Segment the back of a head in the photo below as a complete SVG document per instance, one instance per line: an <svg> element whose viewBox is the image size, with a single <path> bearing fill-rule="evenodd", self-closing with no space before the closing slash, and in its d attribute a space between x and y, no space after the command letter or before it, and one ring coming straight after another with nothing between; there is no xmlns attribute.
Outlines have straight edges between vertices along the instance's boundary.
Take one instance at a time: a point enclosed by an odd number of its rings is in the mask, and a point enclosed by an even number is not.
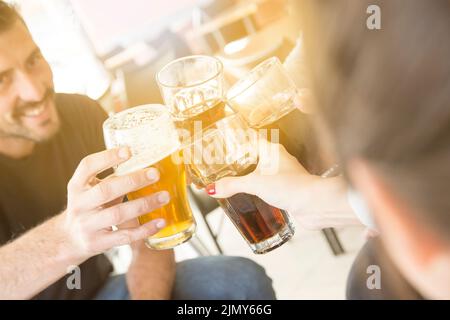
<svg viewBox="0 0 450 320"><path fill-rule="evenodd" d="M307 58L311 73L311 81L321 113L337 146L337 151L343 162L358 157L367 160L414 210L415 218L429 226L450 243L450 199L448 195L450 184L450 0L423 1L419 0L387 0L383 1L345 0L333 1L307 0L302 2L301 14ZM365 22L370 14L365 12L372 3L378 5L381 10L381 30L370 30Z"/></svg>

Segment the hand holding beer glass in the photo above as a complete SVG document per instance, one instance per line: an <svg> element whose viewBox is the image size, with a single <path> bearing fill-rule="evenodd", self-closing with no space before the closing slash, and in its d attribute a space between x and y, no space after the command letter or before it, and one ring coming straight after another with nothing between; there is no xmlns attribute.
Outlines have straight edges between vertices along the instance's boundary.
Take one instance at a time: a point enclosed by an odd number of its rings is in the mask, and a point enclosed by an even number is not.
<svg viewBox="0 0 450 320"><path fill-rule="evenodd" d="M247 126L241 116L233 114L215 123L194 137L192 143L183 149L184 160L190 169L191 174L197 176L192 181L200 181L199 187L203 187L225 177L246 175L255 169L258 161L258 153L257 132ZM244 193L239 193L225 199L217 199L220 205L252 249L253 253L260 254L266 253L280 246L289 240L294 234L294 227L290 215L285 211L271 206L256 196Z"/></svg>
<svg viewBox="0 0 450 320"><path fill-rule="evenodd" d="M135 199L163 190L167 190L171 200L167 205L139 217L140 225L156 218L164 218L167 225L156 234L146 239L146 246L155 249L167 249L172 248L190 239L195 232L196 224L189 206L187 197L185 168L179 157L180 142L176 128L166 107L162 105L145 105L122 111L112 116L104 122L103 127L105 142L108 149L117 147L126 146L130 148L131 154L130 159L118 165L115 169L115 175L120 176L148 167L152 166L159 170L160 178L158 182L128 194L127 196L130 200Z"/></svg>

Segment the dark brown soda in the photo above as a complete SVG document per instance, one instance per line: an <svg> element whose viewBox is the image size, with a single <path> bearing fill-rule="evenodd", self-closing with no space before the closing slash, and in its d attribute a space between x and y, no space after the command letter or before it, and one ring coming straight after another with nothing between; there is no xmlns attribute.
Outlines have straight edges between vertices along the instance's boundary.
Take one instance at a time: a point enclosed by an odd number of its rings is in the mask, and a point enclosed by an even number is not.
<svg viewBox="0 0 450 320"><path fill-rule="evenodd" d="M259 243L272 237L282 230L286 226L285 211L274 207L268 204L256 196L244 193L238 193L231 197L224 199L218 199L218 201L229 217L245 238L252 244Z"/></svg>
<svg viewBox="0 0 450 320"><path fill-rule="evenodd" d="M284 210L271 206L257 196L245 193L238 193L229 198L221 199L217 199L220 204L234 224L245 238L252 244L260 243L272 237L281 231L287 225L286 218L287 214ZM247 175L257 168L255 163L239 173L239 176Z"/></svg>

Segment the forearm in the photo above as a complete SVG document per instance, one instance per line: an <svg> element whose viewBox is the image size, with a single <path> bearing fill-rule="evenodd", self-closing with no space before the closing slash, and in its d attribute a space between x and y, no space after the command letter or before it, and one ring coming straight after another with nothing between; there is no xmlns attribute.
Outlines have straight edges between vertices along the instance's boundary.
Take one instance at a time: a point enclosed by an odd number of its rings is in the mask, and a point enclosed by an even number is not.
<svg viewBox="0 0 450 320"><path fill-rule="evenodd" d="M175 262L173 250L169 250L159 251L150 249L146 247L142 240L137 243L132 245L133 255L133 259L127 274L127 282L130 293L131 299L140 299L155 300L170 299L175 276L176 263Z"/></svg>
<svg viewBox="0 0 450 320"><path fill-rule="evenodd" d="M309 221L307 226L316 229L331 227L336 227L354 225L361 225L361 223L353 211L348 202L347 195L347 187L343 177L334 177L332 178L319 178L310 186L309 191L305 196L298 198L292 210L293 216L302 217L308 216L308 219L302 219Z"/></svg>
<svg viewBox="0 0 450 320"><path fill-rule="evenodd" d="M80 264L83 260L75 255L61 226L62 213L29 231L17 239L5 245L0 248L0 282L2 290L0 290L0 299L29 299L55 282L67 273L70 266L76 265Z"/></svg>

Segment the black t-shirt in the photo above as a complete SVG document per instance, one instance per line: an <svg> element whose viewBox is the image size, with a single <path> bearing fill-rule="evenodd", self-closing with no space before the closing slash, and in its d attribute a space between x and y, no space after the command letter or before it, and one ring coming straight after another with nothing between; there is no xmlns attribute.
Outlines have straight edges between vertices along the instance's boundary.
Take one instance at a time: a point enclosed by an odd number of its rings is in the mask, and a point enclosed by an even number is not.
<svg viewBox="0 0 450 320"><path fill-rule="evenodd" d="M0 246L4 244L43 222L49 218L58 214L65 209L67 198L67 185L81 159L86 156L104 149L102 125L107 116L100 106L94 101L82 95L56 94L56 105L61 123L61 127L57 134L45 143L37 144L32 154L22 159L13 159L0 154ZM67 275L34 297L36 299L88 299L92 298L105 281L112 270L112 265L104 255L98 255L86 261L80 265L81 275L81 289L68 290L66 282Z"/></svg>

